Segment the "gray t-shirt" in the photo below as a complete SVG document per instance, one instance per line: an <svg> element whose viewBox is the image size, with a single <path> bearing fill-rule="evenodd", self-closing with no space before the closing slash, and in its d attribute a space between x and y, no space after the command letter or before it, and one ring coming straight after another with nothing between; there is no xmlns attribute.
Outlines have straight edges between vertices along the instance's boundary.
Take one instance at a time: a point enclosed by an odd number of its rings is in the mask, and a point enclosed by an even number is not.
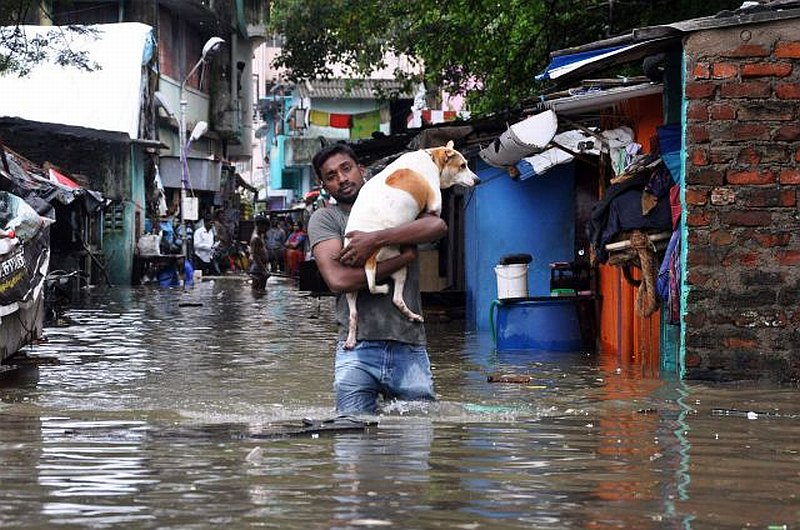
<svg viewBox="0 0 800 530"><path fill-rule="evenodd" d="M359 291L357 303L358 315L358 340L389 340L418 345L426 344L425 328L422 323L409 321L392 303L393 281L389 279L390 293L372 295L366 288ZM344 240L344 235L349 213L335 205L316 210L309 221L308 228L309 240L312 248L320 242L332 239ZM421 314L421 297L419 289L419 267L418 260L414 260L408 267L408 272L403 295L406 303L413 312ZM336 316L340 340L345 340L347 335L349 311L345 295L336 295Z"/></svg>

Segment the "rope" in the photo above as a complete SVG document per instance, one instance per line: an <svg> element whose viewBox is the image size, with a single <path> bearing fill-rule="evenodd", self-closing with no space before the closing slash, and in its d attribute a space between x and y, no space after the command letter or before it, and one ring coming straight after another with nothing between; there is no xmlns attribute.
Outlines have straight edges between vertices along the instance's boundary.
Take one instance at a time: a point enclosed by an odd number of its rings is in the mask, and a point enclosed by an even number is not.
<svg viewBox="0 0 800 530"><path fill-rule="evenodd" d="M631 247L636 252L642 272L642 280L639 286L637 295L636 306L637 312L644 317L648 317L657 311L659 304L655 286L656 282L657 268L655 262L656 249L653 243L649 239L647 234L637 230L632 232L630 237Z"/></svg>

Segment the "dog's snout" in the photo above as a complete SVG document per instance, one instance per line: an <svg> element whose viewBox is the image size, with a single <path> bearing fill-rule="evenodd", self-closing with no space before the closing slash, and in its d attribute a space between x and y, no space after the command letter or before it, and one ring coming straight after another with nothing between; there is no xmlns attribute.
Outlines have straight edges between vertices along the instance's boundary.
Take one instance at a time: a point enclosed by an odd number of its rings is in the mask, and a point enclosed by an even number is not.
<svg viewBox="0 0 800 530"><path fill-rule="evenodd" d="M475 176L473 177L474 185L479 185L481 183L481 179L477 176Z"/></svg>

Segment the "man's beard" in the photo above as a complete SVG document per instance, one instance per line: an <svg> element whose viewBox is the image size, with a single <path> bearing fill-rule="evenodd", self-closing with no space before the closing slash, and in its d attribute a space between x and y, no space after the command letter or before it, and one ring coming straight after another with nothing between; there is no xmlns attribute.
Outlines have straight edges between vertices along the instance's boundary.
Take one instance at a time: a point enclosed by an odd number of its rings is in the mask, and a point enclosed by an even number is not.
<svg viewBox="0 0 800 530"><path fill-rule="evenodd" d="M356 201L357 195L351 195L353 196L347 195L349 196L339 197L334 196L334 197L339 204L344 204L351 205Z"/></svg>

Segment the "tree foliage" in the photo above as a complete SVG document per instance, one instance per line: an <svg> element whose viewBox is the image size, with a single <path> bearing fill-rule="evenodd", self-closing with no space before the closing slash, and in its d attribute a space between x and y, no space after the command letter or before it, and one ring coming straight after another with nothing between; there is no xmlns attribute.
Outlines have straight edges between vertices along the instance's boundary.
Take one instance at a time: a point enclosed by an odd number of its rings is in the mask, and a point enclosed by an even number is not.
<svg viewBox="0 0 800 530"><path fill-rule="evenodd" d="M28 35L22 28L23 24L31 20L39 6L39 2L32 0L18 0L14 1L0 1L0 75L13 74L25 77L36 64L50 62L63 66L68 66L88 71L100 68L88 55L86 51L74 47L71 40L80 35L96 35L96 31L86 26L56 26L35 36Z"/></svg>
<svg viewBox="0 0 800 530"><path fill-rule="evenodd" d="M549 52L624 33L632 28L688 19L738 7L741 0L710 0L700 3L690 0L538 0L414 0L276 0L272 0L271 29L284 37L284 44L275 66L287 68L292 81L333 77L333 64L344 66L347 77L365 78L374 70L384 66L385 53L403 55L425 66L421 76L397 71L396 77L409 83L421 80L455 93L466 95L473 111L479 114L516 107L538 91L533 79L549 63Z"/></svg>

